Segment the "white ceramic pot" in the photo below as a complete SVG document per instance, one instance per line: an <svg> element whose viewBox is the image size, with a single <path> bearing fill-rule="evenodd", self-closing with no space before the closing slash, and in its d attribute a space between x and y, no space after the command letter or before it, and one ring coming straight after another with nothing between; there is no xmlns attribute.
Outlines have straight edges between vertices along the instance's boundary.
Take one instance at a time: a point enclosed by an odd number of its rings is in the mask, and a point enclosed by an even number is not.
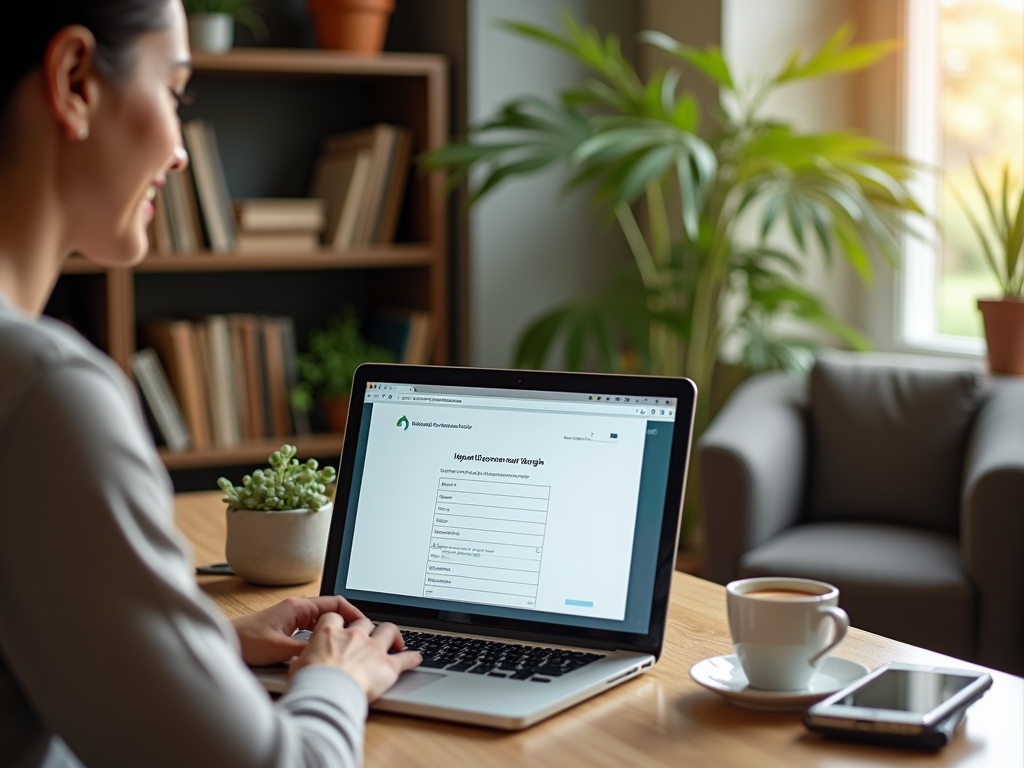
<svg viewBox="0 0 1024 768"><path fill-rule="evenodd" d="M188 21L190 44L193 51L218 54L227 52L233 47L234 19L232 15L225 13L200 13L189 16Z"/></svg>
<svg viewBox="0 0 1024 768"><path fill-rule="evenodd" d="M227 510L227 531L226 558L235 573L252 583L276 586L307 583L316 579L323 567L333 505L329 503L316 512L307 509L282 511Z"/></svg>

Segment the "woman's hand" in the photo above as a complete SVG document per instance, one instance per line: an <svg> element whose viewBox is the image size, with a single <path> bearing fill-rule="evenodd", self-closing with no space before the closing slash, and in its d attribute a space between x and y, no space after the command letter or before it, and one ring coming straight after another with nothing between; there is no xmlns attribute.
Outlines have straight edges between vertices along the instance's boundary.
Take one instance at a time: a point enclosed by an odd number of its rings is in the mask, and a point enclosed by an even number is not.
<svg viewBox="0 0 1024 768"><path fill-rule="evenodd" d="M249 665L260 666L288 661L303 652L308 644L304 641L292 638L294 632L301 629L312 630L324 615L335 615L346 624L366 620L362 613L341 596L323 596L311 598L289 598L270 608L231 620L241 644L242 659Z"/></svg>
<svg viewBox="0 0 1024 768"><path fill-rule="evenodd" d="M393 623L383 623L375 627L369 619L361 618L346 625L341 616L336 613L325 613L318 621L306 648L290 665L289 678L303 667L314 665L328 665L345 671L361 686L371 703L392 686L402 672L413 668L422 662L422 656L417 651L404 651L404 642L398 629Z"/></svg>

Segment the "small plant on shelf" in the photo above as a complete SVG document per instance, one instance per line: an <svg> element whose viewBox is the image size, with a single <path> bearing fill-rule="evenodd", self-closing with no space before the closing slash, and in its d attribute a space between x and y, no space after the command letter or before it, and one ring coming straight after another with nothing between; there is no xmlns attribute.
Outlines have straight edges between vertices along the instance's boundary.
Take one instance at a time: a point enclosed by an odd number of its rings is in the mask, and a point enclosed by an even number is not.
<svg viewBox="0 0 1024 768"><path fill-rule="evenodd" d="M250 9L251 4L250 0L184 0L185 11L190 15L224 13L239 19L255 13Z"/></svg>
<svg viewBox="0 0 1024 768"><path fill-rule="evenodd" d="M312 458L303 463L294 458L297 452L296 446L286 444L269 456L270 467L243 477L241 486L234 486L232 482L223 476L218 479L218 485L226 494L223 500L230 510L244 509L258 511L278 511L307 509L315 512L326 506L330 501L325 494L327 485L334 482L336 472L331 465L320 469L317 461Z"/></svg>
<svg viewBox="0 0 1024 768"><path fill-rule="evenodd" d="M310 411L318 399L322 402L335 431L343 431L345 413L355 370L363 363L370 362L387 363L395 361L395 355L389 350L371 343L360 334L358 315L351 308L330 321L327 328L312 330L309 339L309 352L300 356L297 361L300 383L291 394L291 404L299 410ZM340 424L330 414L340 411Z"/></svg>
<svg viewBox="0 0 1024 768"><path fill-rule="evenodd" d="M184 0L184 7L189 16L189 28L191 44L194 50L211 53L224 53L232 47L234 40L234 22L238 22L249 29L256 41L263 42L269 39L269 31L261 16L253 10L251 0Z"/></svg>

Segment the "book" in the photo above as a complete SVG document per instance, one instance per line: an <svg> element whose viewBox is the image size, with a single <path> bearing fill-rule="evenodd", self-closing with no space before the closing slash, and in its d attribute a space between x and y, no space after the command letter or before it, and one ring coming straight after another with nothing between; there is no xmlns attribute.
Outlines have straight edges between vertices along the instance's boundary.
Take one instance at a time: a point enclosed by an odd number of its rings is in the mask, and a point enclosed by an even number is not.
<svg viewBox="0 0 1024 768"><path fill-rule="evenodd" d="M324 200L319 198L256 198L233 201L239 233L318 233L323 231L326 221L326 205Z"/></svg>
<svg viewBox="0 0 1024 768"><path fill-rule="evenodd" d="M434 332L434 324L430 313L425 311L394 309L383 309L373 316L366 331L368 340L393 352L398 363L417 365L429 364L433 348Z"/></svg>
<svg viewBox="0 0 1024 768"><path fill-rule="evenodd" d="M240 437L237 408L235 402L235 387L233 379L234 362L227 318L222 315L210 315L205 322L205 342L207 354L207 371L211 408L211 418L214 442L217 447L228 448L237 446L240 442Z"/></svg>
<svg viewBox="0 0 1024 768"><path fill-rule="evenodd" d="M167 212L169 231L173 252L178 253L197 249L198 244L191 242L191 232L187 225L184 198L181 189L183 175L179 172L172 172L167 174L165 185L163 189Z"/></svg>
<svg viewBox="0 0 1024 768"><path fill-rule="evenodd" d="M284 369L284 349L280 324L277 317L264 316L260 318L260 330L263 341L264 357L264 368L266 372L266 397L270 418L268 424L269 436L281 437L290 435L292 431L290 420L289 395Z"/></svg>
<svg viewBox="0 0 1024 768"><path fill-rule="evenodd" d="M408 159L411 148L411 135L407 129L382 123L370 128L329 137L324 143L321 162L348 160L352 165L352 175L354 176L360 152L369 152L369 167L350 243L367 243L378 242L381 235L393 236L405 180L408 174ZM401 190L391 191L396 183L403 186ZM315 189L314 196L321 196Z"/></svg>
<svg viewBox="0 0 1024 768"><path fill-rule="evenodd" d="M161 255L170 255L175 251L171 233L171 227L168 215L166 196L166 191L163 187L156 189L156 195L153 201L154 209L153 218L151 224L151 235L150 248L151 252Z"/></svg>
<svg viewBox="0 0 1024 768"><path fill-rule="evenodd" d="M204 240L201 220L192 172L186 169L169 173L167 178L174 177L176 192L179 198L181 241L180 253L195 253L203 250Z"/></svg>
<svg viewBox="0 0 1024 768"><path fill-rule="evenodd" d="M231 375L234 398L232 403L234 407L238 425L239 439L243 441L251 440L258 436L254 434L253 425L250 420L249 391L247 380L248 370L245 353L245 339L242 319L240 315L229 315L227 318L230 342L231 360Z"/></svg>
<svg viewBox="0 0 1024 768"><path fill-rule="evenodd" d="M193 448L202 449L212 446L210 419L207 402L206 385L204 381L192 322L187 320L156 320L144 324L142 328L144 338L157 352L163 362L192 437Z"/></svg>
<svg viewBox="0 0 1024 768"><path fill-rule="evenodd" d="M326 204L326 217L324 239L325 244L337 250L345 250L352 244L362 207L372 159L372 152L367 148L353 153L324 154L318 162L311 194L324 200Z"/></svg>
<svg viewBox="0 0 1024 768"><path fill-rule="evenodd" d="M217 144L212 125L200 119L195 119L183 125L183 135L191 160L198 201L211 249L218 253L233 251L236 232L233 212Z"/></svg>
<svg viewBox="0 0 1024 768"><path fill-rule="evenodd" d="M393 243L410 170L410 158L412 147L412 133L407 130L401 130L397 138L397 142L389 170L389 180L384 196L380 218L374 237L375 242L386 243Z"/></svg>
<svg viewBox="0 0 1024 768"><path fill-rule="evenodd" d="M259 439L267 436L267 406L264 382L266 377L264 369L262 338L257 317L252 314L234 315L234 320L240 327L245 367L244 376L246 388L246 401L248 409L247 419L251 439Z"/></svg>
<svg viewBox="0 0 1024 768"><path fill-rule="evenodd" d="M320 247L318 232L239 232L236 237L235 244L235 250L240 254L263 255L278 255L294 253L308 253L315 252Z"/></svg>
<svg viewBox="0 0 1024 768"><path fill-rule="evenodd" d="M281 335L285 384L286 391L290 405L290 394L298 386L297 343L293 319L287 316L279 318L279 327ZM294 434L298 436L307 436L311 434L311 429L308 412L292 406L291 411Z"/></svg>
<svg viewBox="0 0 1024 768"><path fill-rule="evenodd" d="M133 354L130 358L130 367L144 399L147 404L163 440L171 451L180 452L187 450L192 446L191 437L174 394L156 352L151 348L145 348Z"/></svg>

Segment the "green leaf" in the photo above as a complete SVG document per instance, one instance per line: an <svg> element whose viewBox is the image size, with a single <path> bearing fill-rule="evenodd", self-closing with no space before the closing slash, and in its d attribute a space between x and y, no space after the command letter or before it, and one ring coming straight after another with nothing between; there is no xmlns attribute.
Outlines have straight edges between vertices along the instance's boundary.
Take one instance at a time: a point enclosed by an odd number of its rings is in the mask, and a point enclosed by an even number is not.
<svg viewBox="0 0 1024 768"><path fill-rule="evenodd" d="M955 187L950 187L976 236L982 248L982 253L988 266L996 277L1005 293L1007 284L1007 279L997 261L984 229L974 213ZM984 188L982 188L984 197Z"/></svg>
<svg viewBox="0 0 1024 768"><path fill-rule="evenodd" d="M655 31L643 31L638 36L639 40L665 51L693 65L721 86L731 91L735 91L735 85L730 71L719 48L715 46L709 46L702 50L692 46L681 43L663 33Z"/></svg>
<svg viewBox="0 0 1024 768"><path fill-rule="evenodd" d="M671 146L659 146L640 154L636 162L631 164L631 168L619 188L619 201L632 202L651 185L659 182L673 165L677 152L676 148Z"/></svg>
<svg viewBox="0 0 1024 768"><path fill-rule="evenodd" d="M854 72L867 68L899 48L901 44L896 40L888 40L857 45L848 45L854 31L853 25L845 22L818 51L810 56L805 62L801 63L797 54L791 57L783 68L774 78L776 85L798 80Z"/></svg>
<svg viewBox="0 0 1024 768"><path fill-rule="evenodd" d="M676 103L670 114L672 124L681 130L692 133L697 133L701 123L701 108L697 99L692 94L684 94Z"/></svg>
<svg viewBox="0 0 1024 768"><path fill-rule="evenodd" d="M786 210L791 232L800 249L805 251L806 245L804 234L806 223L801 206L800 200L794 195L788 194L786 197Z"/></svg>
<svg viewBox="0 0 1024 768"><path fill-rule="evenodd" d="M782 205L782 200L783 196L779 193L770 197L766 203L762 214L761 233L761 241L765 240L774 224Z"/></svg>
<svg viewBox="0 0 1024 768"><path fill-rule="evenodd" d="M834 232L846 257L865 283L870 283L874 277L869 257L860 234L854 224L842 219L835 219Z"/></svg>
<svg viewBox="0 0 1024 768"><path fill-rule="evenodd" d="M572 310L568 307L561 307L542 316L531 324L523 334L516 349L514 366L517 368L540 369L544 368L549 351L559 331L565 318Z"/></svg>

